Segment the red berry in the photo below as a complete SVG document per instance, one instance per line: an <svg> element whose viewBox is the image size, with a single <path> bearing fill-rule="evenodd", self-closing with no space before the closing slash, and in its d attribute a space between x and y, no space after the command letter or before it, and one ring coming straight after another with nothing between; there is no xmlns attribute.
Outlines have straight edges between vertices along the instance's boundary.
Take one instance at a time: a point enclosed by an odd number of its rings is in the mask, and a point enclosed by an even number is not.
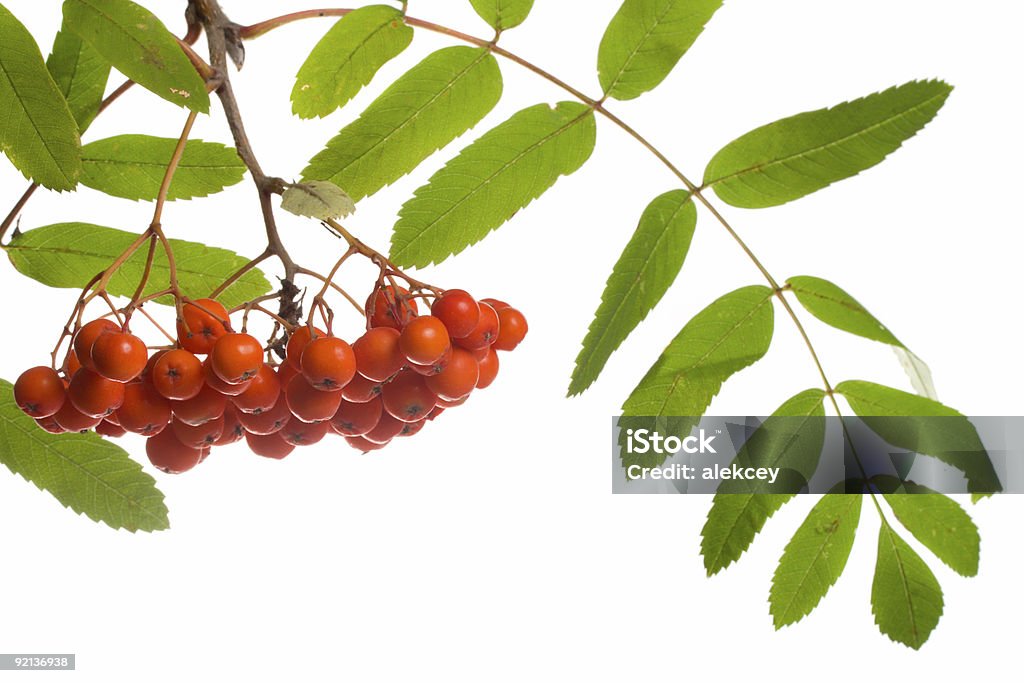
<svg viewBox="0 0 1024 683"><path fill-rule="evenodd" d="M287 362L293 369L297 371L301 370L301 357L306 345L314 338L326 337L326 333L318 328L313 328L313 330L308 326L304 326L295 329L291 334L286 349L286 358Z"/></svg>
<svg viewBox="0 0 1024 683"><path fill-rule="evenodd" d="M284 427L291 418L292 414L288 407L284 392L281 392L277 401L272 408L259 414L238 413L237 418L247 432L259 435L265 435L275 433Z"/></svg>
<svg viewBox="0 0 1024 683"><path fill-rule="evenodd" d="M454 348L448 365L438 374L426 378L426 383L428 388L440 398L448 400L456 400L468 395L476 386L479 379L479 365L472 352L459 348Z"/></svg>
<svg viewBox="0 0 1024 683"><path fill-rule="evenodd" d="M491 345L498 336L500 325L498 315L493 307L481 301L480 306L480 318L477 325L470 334L457 340L458 345L470 350L482 349Z"/></svg>
<svg viewBox="0 0 1024 683"><path fill-rule="evenodd" d="M245 430L240 421L238 412L233 405L228 404L225 409L223 416L224 422L224 426L221 437L212 445L217 446L222 446L231 444L236 442L243 438Z"/></svg>
<svg viewBox="0 0 1024 683"><path fill-rule="evenodd" d="M96 339L91 348L90 356L93 368L104 377L119 382L128 382L139 376L146 367L148 359L148 351L144 342L134 335L117 330L108 330L101 333Z"/></svg>
<svg viewBox="0 0 1024 683"><path fill-rule="evenodd" d="M166 473L177 474L190 470L201 461L203 454L201 450L187 446L178 439L173 430L168 429L148 438L146 444L146 451L150 461L156 468Z"/></svg>
<svg viewBox="0 0 1024 683"><path fill-rule="evenodd" d="M225 382L236 385L246 382L254 377L262 366L264 353L262 345L253 336L243 333L228 333L216 340L210 353L211 366L216 375Z"/></svg>
<svg viewBox="0 0 1024 683"><path fill-rule="evenodd" d="M125 386L125 399L123 404L114 414L115 419L127 431L146 436L152 436L163 430L168 424L172 417L172 409L170 401L162 396L153 386L147 383L133 383Z"/></svg>
<svg viewBox="0 0 1024 683"><path fill-rule="evenodd" d="M173 401L171 404L173 416L186 424L197 425L216 419L224 414L228 398L205 383L199 393L193 398L181 401Z"/></svg>
<svg viewBox="0 0 1024 683"><path fill-rule="evenodd" d="M316 389L327 392L338 391L350 382L356 373L356 358L350 345L343 340L335 337L322 337L311 341L303 351L300 363L303 376Z"/></svg>
<svg viewBox="0 0 1024 683"><path fill-rule="evenodd" d="M378 382L383 382L391 377L400 370L407 360L399 347L400 331L390 327L377 327L369 330L352 345L356 360L358 372L365 378Z"/></svg>
<svg viewBox="0 0 1024 683"><path fill-rule="evenodd" d="M382 384L365 378L357 374L342 390L342 395L345 400L355 403L364 403L370 401L379 396L381 392Z"/></svg>
<svg viewBox="0 0 1024 683"><path fill-rule="evenodd" d="M59 411L52 416L53 421L62 428L63 431L74 433L88 431L98 426L103 420L99 417L93 417L85 414L75 408L71 401L66 401Z"/></svg>
<svg viewBox="0 0 1024 683"><path fill-rule="evenodd" d="M187 303L182 308L183 320L178 320L177 327L178 340L182 347L195 354L208 354L219 337L227 333L227 328L224 323L228 321L228 313L223 305L213 299L200 299Z"/></svg>
<svg viewBox="0 0 1024 683"><path fill-rule="evenodd" d="M38 366L22 372L14 386L14 394L16 403L22 411L34 418L43 418L53 416L65 402L66 394L64 383L57 372L50 367Z"/></svg>
<svg viewBox="0 0 1024 683"><path fill-rule="evenodd" d="M237 396L245 392L248 388L252 380L248 380L235 384L228 383L221 379L213 369L210 357L203 362L204 367L205 383L218 392L226 396Z"/></svg>
<svg viewBox="0 0 1024 683"><path fill-rule="evenodd" d="M293 417L279 433L284 440L288 443L295 446L305 446L314 444L322 440L330 428L330 422L311 423L307 423Z"/></svg>
<svg viewBox="0 0 1024 683"><path fill-rule="evenodd" d="M415 299L411 298L408 289L388 285L374 290L368 298L365 307L370 327L391 327L397 329L401 329L418 314L418 305Z"/></svg>
<svg viewBox="0 0 1024 683"><path fill-rule="evenodd" d="M49 416L51 417L35 419L36 424L42 429L52 434L62 434L66 431L57 421L55 416Z"/></svg>
<svg viewBox="0 0 1024 683"><path fill-rule="evenodd" d="M81 412L92 417L105 417L121 406L125 395L125 385L107 378L94 371L87 368L81 368L72 378L68 388L68 397L73 405Z"/></svg>
<svg viewBox="0 0 1024 683"><path fill-rule="evenodd" d="M431 305L431 314L440 319L453 339L469 335L475 328L479 321L480 309L474 298L467 291L456 289L447 291Z"/></svg>
<svg viewBox="0 0 1024 683"><path fill-rule="evenodd" d="M245 436L247 444L252 452L260 456L275 459L282 459L288 455L294 450L295 446L285 441L279 432L275 432L267 435L260 435L247 432Z"/></svg>
<svg viewBox="0 0 1024 683"><path fill-rule="evenodd" d="M528 326L525 316L515 308L507 307L498 310L499 324L499 333L492 345L495 350L510 351L514 350L525 337L528 331Z"/></svg>
<svg viewBox="0 0 1024 683"><path fill-rule="evenodd" d="M68 353L64 363L63 372L64 376L68 378L72 377L79 368L81 368L81 364L75 351L72 348Z"/></svg>
<svg viewBox="0 0 1024 683"><path fill-rule="evenodd" d="M496 352L492 349L490 349L485 359L479 362L479 378L477 384L477 389L483 389L489 386L493 382L497 375L499 370L499 360Z"/></svg>
<svg viewBox="0 0 1024 683"><path fill-rule="evenodd" d="M351 446L362 453L366 453L382 449L387 445L388 441L381 443L376 443L369 440L362 436L357 436L355 437L345 437L345 441Z"/></svg>
<svg viewBox="0 0 1024 683"><path fill-rule="evenodd" d="M422 365L414 363L408 363L408 367L416 373L426 377L437 375L443 371L450 361L452 354L452 348L450 345L443 356L430 365Z"/></svg>
<svg viewBox="0 0 1024 683"><path fill-rule="evenodd" d="M222 436L225 425L224 415L218 418L196 426L187 424L178 420L171 421L171 428L178 439L186 446L199 449L214 445Z"/></svg>
<svg viewBox="0 0 1024 683"><path fill-rule="evenodd" d="M168 399L181 400L190 399L198 395L204 385L205 375L202 362L190 351L183 349L175 349L161 353L153 364L150 376L150 380L158 392Z"/></svg>
<svg viewBox="0 0 1024 683"><path fill-rule="evenodd" d="M485 303L491 306L495 311L499 311L505 308L509 308L509 304L503 301L492 298L486 298L481 300L481 303Z"/></svg>
<svg viewBox="0 0 1024 683"><path fill-rule="evenodd" d="M469 396L468 395L461 398L453 400L449 400L438 398L438 407L444 409L448 409L458 407L464 404L468 400Z"/></svg>
<svg viewBox="0 0 1024 683"><path fill-rule="evenodd" d="M412 371L402 371L394 379L383 387L382 392L383 405L388 414L404 422L415 422L425 417L436 406L437 396L428 388L424 378Z"/></svg>
<svg viewBox="0 0 1024 683"><path fill-rule="evenodd" d="M423 427L427 421L425 418L418 421L410 423L406 423L403 427L402 431L397 435L400 437L405 437L412 436L419 432Z"/></svg>
<svg viewBox="0 0 1024 683"><path fill-rule="evenodd" d="M247 413L258 414L270 409L274 406L281 394L281 384L277 374L269 365L263 365L242 393L232 398L234 405L241 411Z"/></svg>
<svg viewBox="0 0 1024 683"><path fill-rule="evenodd" d="M344 400L329 423L335 432L344 436L362 436L374 428L378 423L383 410L383 404L379 397L364 403L354 403Z"/></svg>
<svg viewBox="0 0 1024 683"><path fill-rule="evenodd" d="M284 392L288 407L293 415L305 422L311 423L325 421L331 419L340 406L342 399L342 392L338 391L333 392L321 391L311 386L304 376L298 375L290 380Z"/></svg>
<svg viewBox="0 0 1024 683"><path fill-rule="evenodd" d="M77 361L83 366L92 369L91 349L95 341L105 331L119 331L119 327L110 319L100 318L92 321L81 327L74 337L73 348Z"/></svg>
<svg viewBox="0 0 1024 683"><path fill-rule="evenodd" d="M300 370L292 365L291 363L286 361L277 367L276 371L279 381L279 383L282 388L286 386L290 379L300 373Z"/></svg>
<svg viewBox="0 0 1024 683"><path fill-rule="evenodd" d="M399 347L410 362L422 365L431 365L443 356L446 351L450 346L450 338L444 324L437 318L433 316L422 316L411 320L402 331L399 340Z"/></svg>
<svg viewBox="0 0 1024 683"><path fill-rule="evenodd" d="M375 444L383 445L388 443L392 439L399 435L405 427L406 423L398 420L386 412L383 412L377 425L362 437Z"/></svg>
<svg viewBox="0 0 1024 683"><path fill-rule="evenodd" d="M96 433L109 438L118 438L126 434L126 430L122 427L107 420L103 420L95 429Z"/></svg>

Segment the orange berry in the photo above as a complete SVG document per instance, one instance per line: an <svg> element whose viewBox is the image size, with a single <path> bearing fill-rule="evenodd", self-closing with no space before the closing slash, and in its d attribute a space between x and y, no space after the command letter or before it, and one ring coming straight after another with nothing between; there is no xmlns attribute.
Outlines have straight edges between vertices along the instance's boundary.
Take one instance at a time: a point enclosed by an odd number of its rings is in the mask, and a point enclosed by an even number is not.
<svg viewBox="0 0 1024 683"><path fill-rule="evenodd" d="M50 367L38 366L21 373L14 386L14 392L15 400L20 409L28 415L35 418L44 418L52 416L63 406L66 396L65 384L57 372Z"/></svg>

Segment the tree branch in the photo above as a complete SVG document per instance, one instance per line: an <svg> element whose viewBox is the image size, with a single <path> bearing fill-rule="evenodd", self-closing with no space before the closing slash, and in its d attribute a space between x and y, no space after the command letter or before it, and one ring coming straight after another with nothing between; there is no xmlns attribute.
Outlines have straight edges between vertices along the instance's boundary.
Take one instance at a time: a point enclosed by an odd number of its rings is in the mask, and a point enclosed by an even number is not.
<svg viewBox="0 0 1024 683"><path fill-rule="evenodd" d="M297 273L297 267L280 238L271 200L273 194L280 191L282 181L267 176L256 157L247 135L238 103L234 94L228 70L229 49L228 36L237 36L238 26L227 18L216 0L190 0L191 15L199 22L206 34L210 53L210 65L220 75L221 83L216 92L220 100L238 152L249 171L257 188L268 241L268 248L281 262L285 272L285 280L292 281Z"/></svg>

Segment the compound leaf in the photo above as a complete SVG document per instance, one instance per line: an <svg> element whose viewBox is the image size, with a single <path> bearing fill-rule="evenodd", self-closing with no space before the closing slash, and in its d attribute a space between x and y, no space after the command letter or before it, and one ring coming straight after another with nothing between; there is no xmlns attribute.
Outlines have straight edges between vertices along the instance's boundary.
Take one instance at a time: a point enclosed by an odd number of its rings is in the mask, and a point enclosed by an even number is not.
<svg viewBox="0 0 1024 683"><path fill-rule="evenodd" d="M972 423L959 412L936 401L892 388L864 381L844 381L836 387L836 392L844 396L853 410L870 429L891 445L914 452L934 457L962 471L966 476L969 491L973 493L993 493L1003 489L985 448Z"/></svg>
<svg viewBox="0 0 1024 683"><path fill-rule="evenodd" d="M299 71L291 95L293 112L303 118L324 117L346 104L365 86L369 84L380 68L403 52L413 40L414 30L404 23L402 12L395 8L383 5L372 5L357 9L340 19L315 46Z"/></svg>
<svg viewBox="0 0 1024 683"><path fill-rule="evenodd" d="M92 277L104 270L138 238L137 234L85 223L64 223L46 226L15 235L7 248L8 257L19 272L48 286L82 289ZM175 255L179 284L186 295L194 298L205 297L225 280L247 263L247 259L228 250L173 238L170 242ZM270 292L271 285L257 268L248 272L217 298L227 307L231 308ZM107 291L116 296L132 296L143 274L147 252L145 245L129 259L111 278ZM166 257L162 249L157 247L146 294L166 289L169 279L169 271ZM157 299L161 303L171 303L170 299Z"/></svg>
<svg viewBox="0 0 1024 683"><path fill-rule="evenodd" d="M704 185L712 188L722 200L734 206L749 208L760 208L780 205L819 190L835 182L855 175L879 163L925 126L938 113L953 88L942 81L914 81L831 108L804 113L757 128L728 144L713 157L705 170Z"/></svg>
<svg viewBox="0 0 1024 683"><path fill-rule="evenodd" d="M63 7L65 25L72 29L120 72L165 100L201 113L208 112L210 103L204 82L179 45L176 38L156 16L146 9L129 0L65 0Z"/></svg>
<svg viewBox="0 0 1024 683"><path fill-rule="evenodd" d="M534 0L469 0L474 9L481 18L497 31L502 31L516 27L525 21L533 7Z"/></svg>
<svg viewBox="0 0 1024 683"><path fill-rule="evenodd" d="M430 178L401 209L392 238L391 257L398 265L419 267L442 260L479 241L545 192L561 177L579 169L591 155L595 145L596 127L592 110L583 104L564 102L554 107L542 104L522 110L475 141Z"/></svg>
<svg viewBox="0 0 1024 683"><path fill-rule="evenodd" d="M35 41L27 29L4 6L0 4L0 149L26 177L48 189L69 190L75 188L81 168L79 129L66 100L48 71Z"/></svg>
<svg viewBox="0 0 1024 683"><path fill-rule="evenodd" d="M0 379L0 461L9 469L54 496L62 505L112 528L146 532L167 529L169 524L163 495L156 486L153 478L121 448L92 433L53 435L41 429L16 406L11 383Z"/></svg>
<svg viewBox="0 0 1024 683"><path fill-rule="evenodd" d="M877 559L871 594L872 611L880 631L892 639L916 650L922 646L936 626L942 614L944 605L941 587L928 566L912 548L883 520L879 532Z"/></svg>
<svg viewBox="0 0 1024 683"><path fill-rule="evenodd" d="M836 582L844 570L853 545L860 516L863 496L858 494L825 494L814 507L787 545L774 574L769 599L770 609L776 629L795 623L811 612Z"/></svg>
<svg viewBox="0 0 1024 683"><path fill-rule="evenodd" d="M80 133L84 133L97 113L103 98L110 71L110 65L91 45L84 41L65 24L56 35L51 52L45 63L59 90L63 94L78 125Z"/></svg>
<svg viewBox="0 0 1024 683"><path fill-rule="evenodd" d="M128 134L98 140L84 146L82 152L83 161L82 184L110 195L135 200L152 201L156 199L168 165L179 140L175 139ZM189 139L169 189L168 200L175 200L209 196L243 180L246 167L233 148L217 143Z"/></svg>
<svg viewBox="0 0 1024 683"><path fill-rule="evenodd" d="M633 99L659 85L668 75L701 34L705 26L722 4L722 0L625 0L607 28L600 45L598 57L598 70L599 80L605 95L620 100Z"/></svg>
<svg viewBox="0 0 1024 683"><path fill-rule="evenodd" d="M772 290L762 286L749 286L724 295L695 316L672 341L631 394L623 406L623 414L637 416L677 416L697 418L703 414L725 381L732 375L760 359L767 352L773 332Z"/></svg>
<svg viewBox="0 0 1024 683"><path fill-rule="evenodd" d="M963 576L973 576L977 574L980 556L980 537L977 527L964 509L955 501L924 486L911 482L903 482L907 494L886 494L885 498L900 523L912 533L915 538L952 569Z"/></svg>
<svg viewBox="0 0 1024 683"><path fill-rule="evenodd" d="M596 380L611 355L663 297L683 266L696 227L697 215L689 193L684 190L674 190L661 195L653 200L644 211L637 228L616 264L607 282L601 301L578 355L569 390L570 396L582 393Z"/></svg>
<svg viewBox="0 0 1024 683"><path fill-rule="evenodd" d="M766 467L785 466L812 472L822 452L825 435L824 401L825 393L819 389L810 389L794 396L781 405L750 437L737 455L737 460L744 459ZM714 575L740 558L771 516L793 497L794 493L771 493L764 481L756 485L765 491L751 490L750 483L743 487L730 486L731 480L723 481L714 497L701 533L701 553L708 576ZM785 426L781 429L775 429L780 422Z"/></svg>
<svg viewBox="0 0 1024 683"><path fill-rule="evenodd" d="M415 169L425 159L479 122L499 101L502 91L502 77L496 61L487 49L456 46L434 52L396 81L370 105L359 118L330 140L324 150L315 155L303 173L306 180L328 180L345 189L355 201L371 195Z"/></svg>
<svg viewBox="0 0 1024 683"><path fill-rule="evenodd" d="M809 276L791 277L787 282L803 307L821 321L840 330L872 340L891 345L899 352L901 363L918 393L935 400L936 396L928 366L915 355L855 299L844 290L833 283L823 279Z"/></svg>

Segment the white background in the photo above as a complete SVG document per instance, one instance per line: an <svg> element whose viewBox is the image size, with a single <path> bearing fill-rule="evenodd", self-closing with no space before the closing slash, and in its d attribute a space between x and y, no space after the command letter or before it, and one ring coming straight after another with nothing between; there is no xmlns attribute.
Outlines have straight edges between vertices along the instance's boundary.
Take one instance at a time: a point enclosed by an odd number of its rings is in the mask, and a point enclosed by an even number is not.
<svg viewBox="0 0 1024 683"><path fill-rule="evenodd" d="M946 594L945 616L922 652L915 653L879 635L868 607L877 521L868 507L847 571L817 610L798 625L774 633L765 603L774 562L813 500L799 500L778 512L741 562L713 579L705 579L698 550L707 497L610 495L609 419L666 343L694 313L728 290L758 281L758 274L717 226L703 215L686 267L666 299L611 360L600 382L579 400L563 399L572 363L609 271L648 200L674 186L670 175L619 130L599 120L599 145L589 164L480 245L420 275L438 284L510 300L530 316L531 334L493 387L411 439L362 458L336 439L274 463L235 447L217 452L198 470L177 478L157 474L171 511L172 530L152 535L116 532L71 513L18 477L0 475L0 541L3 551L0 651L78 653L78 680L288 679L415 680L665 680L696 671L720 676L855 680L884 671L887 679L923 673L947 681L1011 668L1019 659L1021 500L1006 496L971 508L983 537L980 575L964 580L928 556ZM880 167L788 206L762 211L725 211L776 276L819 274L847 288L932 366L941 398L969 415L1021 414L1020 253L1021 65L1023 8L1016 2L730 0L665 84L637 101L609 106L652 139L693 178L720 146L754 126L916 78L943 77L957 87L938 119ZM313 20L253 41L236 86L257 152L268 172L288 178L387 83L446 39L418 32L412 47L346 110L316 123L291 118L288 97L295 71L332 20ZM595 95L597 43L618 2L538 2L528 23L503 37L503 44ZM5 328L0 375L11 380L25 367L42 363L76 294L27 281L2 264ZM768 357L730 382L711 408L717 414L764 414L817 378L790 325L782 316ZM262 247L259 215L249 180L210 200L168 205L167 233L257 254ZM24 214L23 229L63 220L86 220L131 230L144 229L152 208L83 190L73 196L37 195ZM832 379L864 378L910 389L890 350L807 322ZM183 112L139 89L119 102L90 129L87 140L123 132L177 136ZM400 203L469 136L404 180L361 204L351 229L383 249ZM532 103L562 99L563 94L505 62L506 97L476 133ZM282 216L282 229L298 260L327 268L339 244L311 223ZM489 31L463 0L411 1L411 13L485 36ZM59 2L9 0L5 4L29 26L46 52L60 20ZM223 2L242 24L304 7L304 2ZM25 183L6 162L0 165L0 204L13 204ZM196 135L229 142L217 104ZM175 32L183 29L176 3L151 3ZM127 438L123 445L144 460L142 439Z"/></svg>

